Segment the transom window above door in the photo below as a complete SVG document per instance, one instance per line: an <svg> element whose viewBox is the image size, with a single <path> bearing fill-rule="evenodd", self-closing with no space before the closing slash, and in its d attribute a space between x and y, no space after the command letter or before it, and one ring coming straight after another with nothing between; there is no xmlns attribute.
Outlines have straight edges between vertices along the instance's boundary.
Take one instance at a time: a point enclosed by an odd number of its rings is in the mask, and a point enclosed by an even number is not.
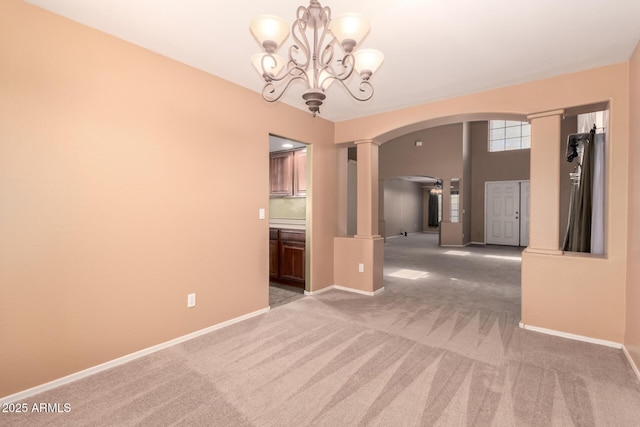
<svg viewBox="0 0 640 427"><path fill-rule="evenodd" d="M491 120L489 123L489 151L494 152L511 150L528 149L530 148L531 133L530 124L526 122L503 120Z"/></svg>

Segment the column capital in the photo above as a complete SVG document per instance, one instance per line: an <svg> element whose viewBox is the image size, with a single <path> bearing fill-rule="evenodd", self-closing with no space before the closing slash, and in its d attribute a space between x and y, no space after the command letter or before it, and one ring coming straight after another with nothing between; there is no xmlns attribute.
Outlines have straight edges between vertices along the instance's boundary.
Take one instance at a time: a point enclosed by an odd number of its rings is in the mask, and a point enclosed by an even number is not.
<svg viewBox="0 0 640 427"><path fill-rule="evenodd" d="M356 145L369 143L375 145L379 146L383 144L382 143L376 140L370 139L366 140L360 140L354 141L355 146Z"/></svg>
<svg viewBox="0 0 640 427"><path fill-rule="evenodd" d="M528 115L527 114L527 119L529 120L547 117L554 116L561 116L565 114L565 110L563 109L559 109L555 110L547 111L543 112L535 113Z"/></svg>

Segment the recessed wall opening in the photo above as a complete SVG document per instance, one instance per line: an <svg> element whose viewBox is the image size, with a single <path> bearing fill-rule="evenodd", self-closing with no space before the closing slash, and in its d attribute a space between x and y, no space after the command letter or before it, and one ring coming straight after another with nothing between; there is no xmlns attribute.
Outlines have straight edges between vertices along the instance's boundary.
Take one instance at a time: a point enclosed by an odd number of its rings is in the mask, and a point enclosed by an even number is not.
<svg viewBox="0 0 640 427"><path fill-rule="evenodd" d="M606 237L607 165L607 153L609 149L607 142L609 109L607 105L598 104L567 111L563 120L563 138L561 142L560 187L560 248L568 254L575 252L587 253L596 256L604 256L606 252Z"/></svg>

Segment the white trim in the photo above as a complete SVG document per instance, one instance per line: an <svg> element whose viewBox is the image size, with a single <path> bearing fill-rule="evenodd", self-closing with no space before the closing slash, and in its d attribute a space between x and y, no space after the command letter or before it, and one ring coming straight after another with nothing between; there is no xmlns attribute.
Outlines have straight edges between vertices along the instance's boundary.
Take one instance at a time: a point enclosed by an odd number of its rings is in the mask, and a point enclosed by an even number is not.
<svg viewBox="0 0 640 427"><path fill-rule="evenodd" d="M386 287L381 287L381 288L373 292L364 291L346 287L341 286L337 285L334 285L334 289L350 292L368 296L375 296L384 291Z"/></svg>
<svg viewBox="0 0 640 427"><path fill-rule="evenodd" d="M470 242L471 245L481 245L486 246L486 243L484 242Z"/></svg>
<svg viewBox="0 0 640 427"><path fill-rule="evenodd" d="M195 338L208 333L271 311L269 306L263 309L234 318L229 320L182 336L141 350L83 370L20 392L0 398L0 404L15 402L84 378L106 370L129 362Z"/></svg>
<svg viewBox="0 0 640 427"><path fill-rule="evenodd" d="M589 337L563 332L549 329L527 325L522 322L519 323L520 328L527 330L546 334L565 338L589 343L620 349L623 348L623 344Z"/></svg>
<svg viewBox="0 0 640 427"><path fill-rule="evenodd" d="M631 356L625 346L623 344L622 348L623 352L625 355L628 361L638 380L639 382L640 380L640 370L631 357Z"/></svg>
<svg viewBox="0 0 640 427"><path fill-rule="evenodd" d="M332 285L318 290L316 291L309 291L305 290L304 293L307 296L311 296L320 294L328 291L334 289L334 286Z"/></svg>

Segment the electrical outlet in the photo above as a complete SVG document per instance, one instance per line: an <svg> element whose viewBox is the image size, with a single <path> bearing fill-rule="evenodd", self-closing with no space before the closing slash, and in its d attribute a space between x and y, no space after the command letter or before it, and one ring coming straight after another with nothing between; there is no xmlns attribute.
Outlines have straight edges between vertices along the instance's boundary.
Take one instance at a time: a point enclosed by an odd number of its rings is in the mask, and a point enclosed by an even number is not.
<svg viewBox="0 0 640 427"><path fill-rule="evenodd" d="M266 213L264 208L260 208L259 211L259 218L260 220L264 220L266 217Z"/></svg>
<svg viewBox="0 0 640 427"><path fill-rule="evenodd" d="M365 272L364 271L364 265L363 263L359 263L358 267L358 271L361 273Z"/></svg>
<svg viewBox="0 0 640 427"><path fill-rule="evenodd" d="M187 307L190 308L195 306L196 304L196 294L194 293L190 293L189 295L188 293L187 303Z"/></svg>

